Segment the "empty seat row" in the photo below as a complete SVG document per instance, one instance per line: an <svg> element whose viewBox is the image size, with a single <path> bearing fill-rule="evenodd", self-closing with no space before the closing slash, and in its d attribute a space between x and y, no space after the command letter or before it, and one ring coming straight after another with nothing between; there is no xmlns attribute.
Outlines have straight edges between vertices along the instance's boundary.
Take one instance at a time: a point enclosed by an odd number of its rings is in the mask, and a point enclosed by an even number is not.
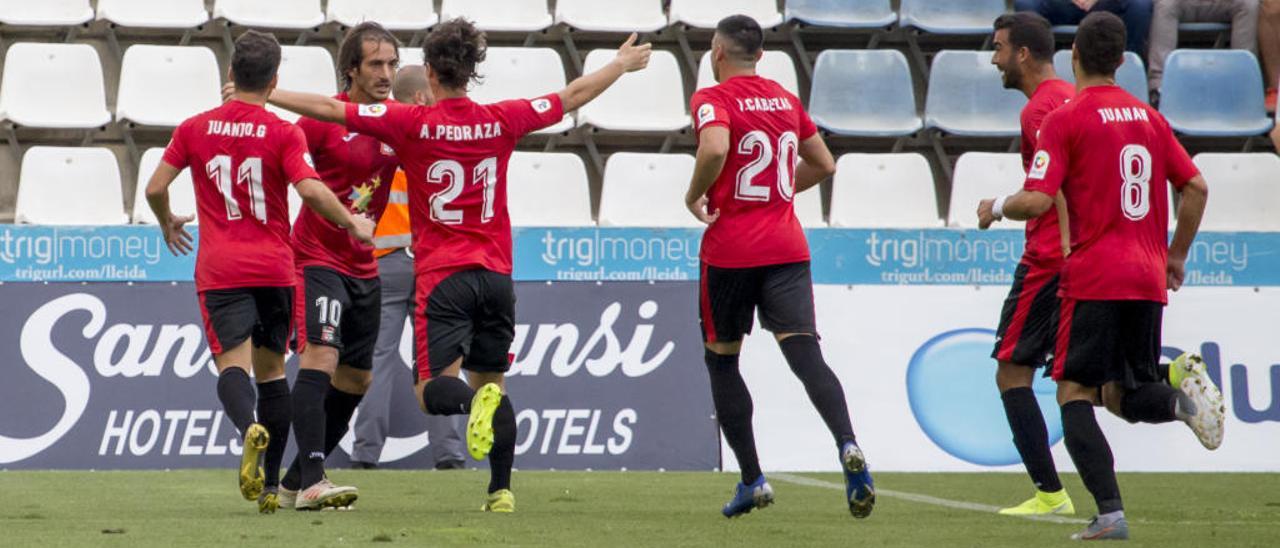
<svg viewBox="0 0 1280 548"><path fill-rule="evenodd" d="M818 56L808 105L817 125L836 135L859 137L902 137L926 127L961 136L1012 137L1019 135L1018 114L1027 99L1018 91L1005 89L988 52L944 50L934 56L923 118L918 114L907 56L896 50L825 50ZM90 128L109 123L101 65L95 49L83 44L17 43L9 49L0 86L0 119L24 126L55 128ZM1187 135L1220 137L1259 135L1270 129L1272 122L1264 112L1260 70L1252 54L1239 50L1177 50L1169 56L1161 109L1176 130ZM220 74L214 53L205 47L134 45L124 53L116 112L117 120L156 126L174 126L186 117L217 105ZM575 123L615 131L668 132L687 128L688 120L682 76L675 54L656 50L646 71L628 74L595 101L582 108ZM536 96L561 89L567 80L559 53L549 48L491 48L479 70L486 78L472 90L477 102ZM283 88L327 94L336 93L333 58L322 47L284 46L279 85ZM766 51L758 70L795 94L799 90L797 71L790 55L780 51ZM1117 76L1119 84L1139 97L1146 97L1141 58L1129 53ZM614 52L602 49L588 52L583 68L589 72L610 62ZM703 55L697 81L698 89L714 84L708 54ZM1054 55L1059 75L1072 81L1069 51ZM420 49L402 48L402 64L422 63ZM572 128L575 122L568 115L563 122L543 132L558 133ZM65 74L81 75L81 85L66 86ZM291 122L296 116L271 107Z"/></svg>
<svg viewBox="0 0 1280 548"><path fill-rule="evenodd" d="M115 157L108 149L85 147L33 147L25 154L21 168L15 217L18 223L57 225L117 225L127 223L120 175ZM917 153L894 154L846 154L839 158L831 192L829 226L848 228L931 228L945 225L937 214L936 185L927 159ZM598 225L622 227L701 227L686 210L682 199L694 168L694 157L683 154L614 153L608 160L603 178ZM516 152L509 166L508 202L513 226L594 226L587 173L582 160L574 154ZM1215 231L1280 231L1280 219L1270 213L1267 205L1280 202L1280 183L1273 175L1280 171L1280 157L1270 153L1200 154L1193 159L1213 188L1214 198L1200 228ZM1024 179L1018 154L967 153L960 157L951 186L947 226L972 228L977 224L974 211L979 200L1017 191ZM156 147L143 154L133 202L133 223L154 224L143 190L164 151ZM795 196L795 214L805 227L825 227L820 190L812 189ZM189 171L185 169L170 189L172 210L179 215L195 213L195 198ZM295 217L302 204L294 192L290 192L290 217ZM1004 222L1002 228L1017 228L1018 223Z"/></svg>

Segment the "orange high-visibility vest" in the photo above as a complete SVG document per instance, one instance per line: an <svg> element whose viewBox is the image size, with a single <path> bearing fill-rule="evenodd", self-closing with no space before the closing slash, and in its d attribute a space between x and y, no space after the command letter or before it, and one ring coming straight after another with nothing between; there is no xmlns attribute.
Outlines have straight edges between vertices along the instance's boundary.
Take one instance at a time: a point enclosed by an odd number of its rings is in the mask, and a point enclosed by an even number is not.
<svg viewBox="0 0 1280 548"><path fill-rule="evenodd" d="M374 256L379 258L402 248L410 247L411 239L407 187L407 180L404 171L397 169L392 182L389 199L385 210L376 228L374 240L375 246Z"/></svg>

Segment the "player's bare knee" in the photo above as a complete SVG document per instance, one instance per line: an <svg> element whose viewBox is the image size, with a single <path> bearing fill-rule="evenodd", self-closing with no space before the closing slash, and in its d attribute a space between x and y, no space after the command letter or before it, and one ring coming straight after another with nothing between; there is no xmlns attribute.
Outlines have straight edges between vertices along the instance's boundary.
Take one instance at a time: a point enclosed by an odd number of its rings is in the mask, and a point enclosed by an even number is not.
<svg viewBox="0 0 1280 548"><path fill-rule="evenodd" d="M496 384L505 394L505 373L468 372L468 380L471 387L477 390L487 384Z"/></svg>
<svg viewBox="0 0 1280 548"><path fill-rule="evenodd" d="M705 343L706 349L715 354L720 355L735 355L740 353L742 342L740 341L735 341L731 342L711 342Z"/></svg>
<svg viewBox="0 0 1280 548"><path fill-rule="evenodd" d="M338 365L339 352L336 348L318 344L307 344L299 357L299 367L303 369L310 369L323 371L330 375L334 375Z"/></svg>
<svg viewBox="0 0 1280 548"><path fill-rule="evenodd" d="M421 379L415 383L414 390L415 398L421 411L426 412L427 408L424 396L424 393L426 386L430 381L430 379Z"/></svg>
<svg viewBox="0 0 1280 548"><path fill-rule="evenodd" d="M795 337L807 336L812 337L815 335L812 333L775 333L774 335L776 342L780 343L786 340Z"/></svg>
<svg viewBox="0 0 1280 548"><path fill-rule="evenodd" d="M1033 385L1035 369L1010 362L1001 361L998 365L996 375L996 383L1000 392L1004 392L1016 388L1029 388Z"/></svg>
<svg viewBox="0 0 1280 548"><path fill-rule="evenodd" d="M372 381L372 376L371 371L360 369L345 365L340 365L335 372L332 379L332 383L334 387L344 392L352 394L366 394Z"/></svg>
<svg viewBox="0 0 1280 548"><path fill-rule="evenodd" d="M1089 387L1070 381L1062 381L1058 383L1057 399L1060 406L1072 401L1084 401L1094 403L1097 391L1096 388Z"/></svg>

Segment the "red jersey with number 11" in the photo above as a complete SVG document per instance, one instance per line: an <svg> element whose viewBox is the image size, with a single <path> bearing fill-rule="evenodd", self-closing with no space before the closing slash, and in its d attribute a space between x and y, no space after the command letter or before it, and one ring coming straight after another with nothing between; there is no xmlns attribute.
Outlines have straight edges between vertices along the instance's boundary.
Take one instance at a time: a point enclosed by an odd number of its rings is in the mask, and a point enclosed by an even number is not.
<svg viewBox="0 0 1280 548"><path fill-rule="evenodd" d="M369 135L391 146L399 158L407 176L415 273L472 266L510 275L512 248L506 189L508 162L518 140L528 133L558 123L564 116L558 93L537 98L512 100L486 105L478 104L465 97L446 99L429 106L414 106L396 103L365 105L348 103L344 119L349 130Z"/></svg>
<svg viewBox="0 0 1280 548"><path fill-rule="evenodd" d="M1085 88L1070 102L1047 116L1041 129L1038 146L1024 188L1054 196L1060 188L1066 197L1071 237L1071 254L1067 257L1060 281L1060 296L1078 300L1141 300L1167 303L1168 195L1166 180L1179 189L1200 173L1160 113L1114 85Z"/></svg>
<svg viewBox="0 0 1280 548"><path fill-rule="evenodd" d="M165 163L177 169L190 167L197 203L199 238L195 275L197 291L247 287L291 287L295 284L286 188L304 179L317 179L302 131L259 106L234 100L188 119L175 130L163 157Z"/></svg>
<svg viewBox="0 0 1280 548"><path fill-rule="evenodd" d="M706 264L724 268L741 268L806 261L810 256L806 239L793 207L795 176L799 144L816 133L816 128L797 97L772 80L753 75L733 77L716 86L700 90L691 99L695 133L699 134L708 127L723 126L729 130L730 148L721 173L708 193L709 211L719 210L720 216L704 233L700 255Z"/></svg>

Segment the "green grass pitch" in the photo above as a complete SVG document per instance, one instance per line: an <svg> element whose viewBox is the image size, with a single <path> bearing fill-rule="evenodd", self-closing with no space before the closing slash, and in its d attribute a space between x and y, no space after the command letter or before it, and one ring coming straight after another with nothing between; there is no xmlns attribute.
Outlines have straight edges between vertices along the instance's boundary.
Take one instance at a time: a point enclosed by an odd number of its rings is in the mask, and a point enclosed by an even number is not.
<svg viewBox="0 0 1280 548"><path fill-rule="evenodd" d="M232 469L159 472L0 472L0 546L272 546L306 548L353 546L908 546L1071 546L1068 536L1082 525L1002 517L976 508L964 509L911 500L902 494L915 494L975 505L1009 505L1031 494L1023 474L878 474L877 485L884 491L870 520L853 520L846 511L838 474L804 474L805 484L785 475L773 475L777 505L730 521L717 512L732 490L737 475L712 473L598 472L516 472L517 513L505 516L479 512L488 476L486 471L330 471L334 481L358 485L362 495L354 511L256 513L256 505L239 498ZM1280 543L1280 474L1125 474L1120 477L1135 546L1184 547L1274 547ZM1082 520L1092 515L1093 503L1075 475L1064 477Z"/></svg>

